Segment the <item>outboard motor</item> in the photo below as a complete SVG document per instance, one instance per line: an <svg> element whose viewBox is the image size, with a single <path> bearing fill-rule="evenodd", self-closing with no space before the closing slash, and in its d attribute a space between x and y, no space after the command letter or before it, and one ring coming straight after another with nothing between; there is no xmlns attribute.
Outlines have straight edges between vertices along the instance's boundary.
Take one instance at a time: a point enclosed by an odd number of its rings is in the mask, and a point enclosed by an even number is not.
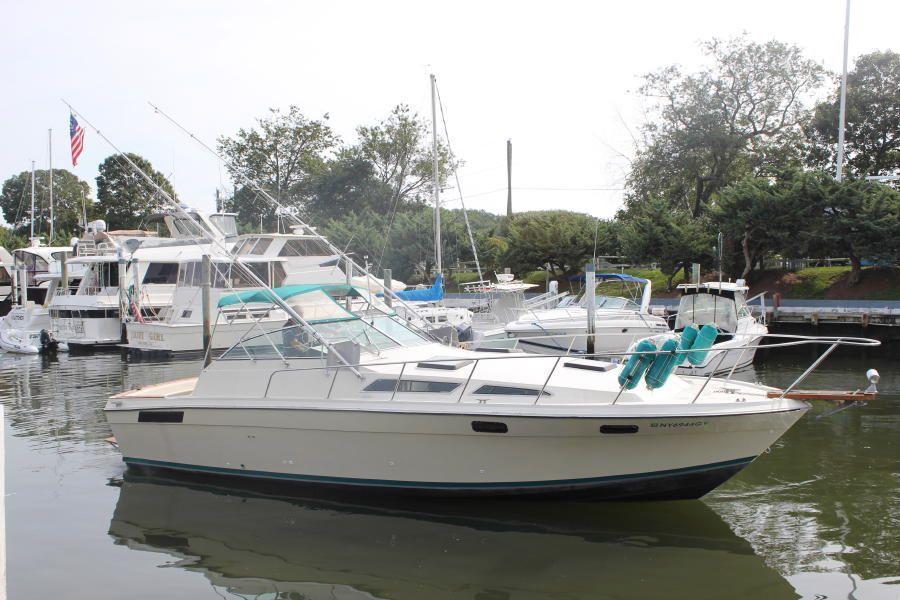
<svg viewBox="0 0 900 600"><path fill-rule="evenodd" d="M55 353L59 347L59 343L47 329L42 329L40 333L40 347L39 349L40 353L45 354Z"/></svg>

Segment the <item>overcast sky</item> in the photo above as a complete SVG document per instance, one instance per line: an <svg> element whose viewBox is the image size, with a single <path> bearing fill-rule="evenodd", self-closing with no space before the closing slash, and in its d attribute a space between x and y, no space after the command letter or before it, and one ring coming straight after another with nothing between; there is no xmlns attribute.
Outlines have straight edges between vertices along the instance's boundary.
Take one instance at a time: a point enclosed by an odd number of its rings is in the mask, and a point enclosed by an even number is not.
<svg viewBox="0 0 900 600"><path fill-rule="evenodd" d="M53 127L54 166L68 168L93 185L97 166L113 150L89 128L80 164L72 169L68 145L68 112L60 98L68 100L121 149L142 154L170 178L183 201L211 210L216 187L230 185L222 167L194 143L154 114L145 103L152 99L206 141L250 125L269 108L298 104L310 118L329 113L331 123L346 143L353 143L355 126L376 122L401 102L430 117L428 73L436 73L444 102L453 151L465 162L459 174L468 207L505 212L505 141L513 139L514 210L565 208L607 217L617 210L632 143L629 131L640 127L643 108L635 91L643 73L674 62L691 69L702 62L696 42L713 36L726 37L745 31L756 40L777 39L801 45L810 57L837 71L841 65L844 0L800 0L575 2L329 2L199 1L57 2L1 0L4 15L0 45L6 75L2 103L4 145L0 146L0 177L28 169L32 160L47 168L47 129ZM897 48L900 3L895 0L852 0L850 58L876 49ZM459 206L457 189L446 190L447 207Z"/></svg>

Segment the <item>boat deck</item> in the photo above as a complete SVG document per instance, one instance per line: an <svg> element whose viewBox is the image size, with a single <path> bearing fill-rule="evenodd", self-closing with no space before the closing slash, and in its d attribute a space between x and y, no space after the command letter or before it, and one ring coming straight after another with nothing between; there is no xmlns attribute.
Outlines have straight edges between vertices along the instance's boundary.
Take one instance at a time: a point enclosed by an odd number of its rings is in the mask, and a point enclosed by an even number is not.
<svg viewBox="0 0 900 600"><path fill-rule="evenodd" d="M112 397L113 398L143 398L152 399L167 398L188 395L194 391L198 378L196 377L189 377L138 388L123 392Z"/></svg>

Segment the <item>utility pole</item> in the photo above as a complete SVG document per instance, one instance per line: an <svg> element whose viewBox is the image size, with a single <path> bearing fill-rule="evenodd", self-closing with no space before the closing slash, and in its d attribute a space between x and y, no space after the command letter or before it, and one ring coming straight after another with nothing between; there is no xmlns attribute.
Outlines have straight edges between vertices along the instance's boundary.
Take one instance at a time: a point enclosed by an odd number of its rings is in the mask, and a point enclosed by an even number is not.
<svg viewBox="0 0 900 600"><path fill-rule="evenodd" d="M511 186L512 168L512 146L511 139L507 139L507 171L508 187L507 210L507 218L512 218L512 190Z"/></svg>
<svg viewBox="0 0 900 600"><path fill-rule="evenodd" d="M48 144L49 166L49 209L50 215L49 236L48 245L53 246L54 228L54 214L53 191L53 178L52 155L52 129L48 129Z"/></svg>
<svg viewBox="0 0 900 600"><path fill-rule="evenodd" d="M843 66L840 95L839 122L838 140L836 170L836 181L842 182L842 175L844 159L845 121L847 74L849 34L850 6L850 0L846 0L846 7L844 35L843 60Z"/></svg>

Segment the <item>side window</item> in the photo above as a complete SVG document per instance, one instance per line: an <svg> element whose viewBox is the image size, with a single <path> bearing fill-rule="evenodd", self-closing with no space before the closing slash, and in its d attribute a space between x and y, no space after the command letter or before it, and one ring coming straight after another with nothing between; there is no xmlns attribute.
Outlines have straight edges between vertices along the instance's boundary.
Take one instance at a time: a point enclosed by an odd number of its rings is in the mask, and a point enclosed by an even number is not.
<svg viewBox="0 0 900 600"><path fill-rule="evenodd" d="M149 263L143 279L143 284L174 284L177 282L178 268L178 263Z"/></svg>

